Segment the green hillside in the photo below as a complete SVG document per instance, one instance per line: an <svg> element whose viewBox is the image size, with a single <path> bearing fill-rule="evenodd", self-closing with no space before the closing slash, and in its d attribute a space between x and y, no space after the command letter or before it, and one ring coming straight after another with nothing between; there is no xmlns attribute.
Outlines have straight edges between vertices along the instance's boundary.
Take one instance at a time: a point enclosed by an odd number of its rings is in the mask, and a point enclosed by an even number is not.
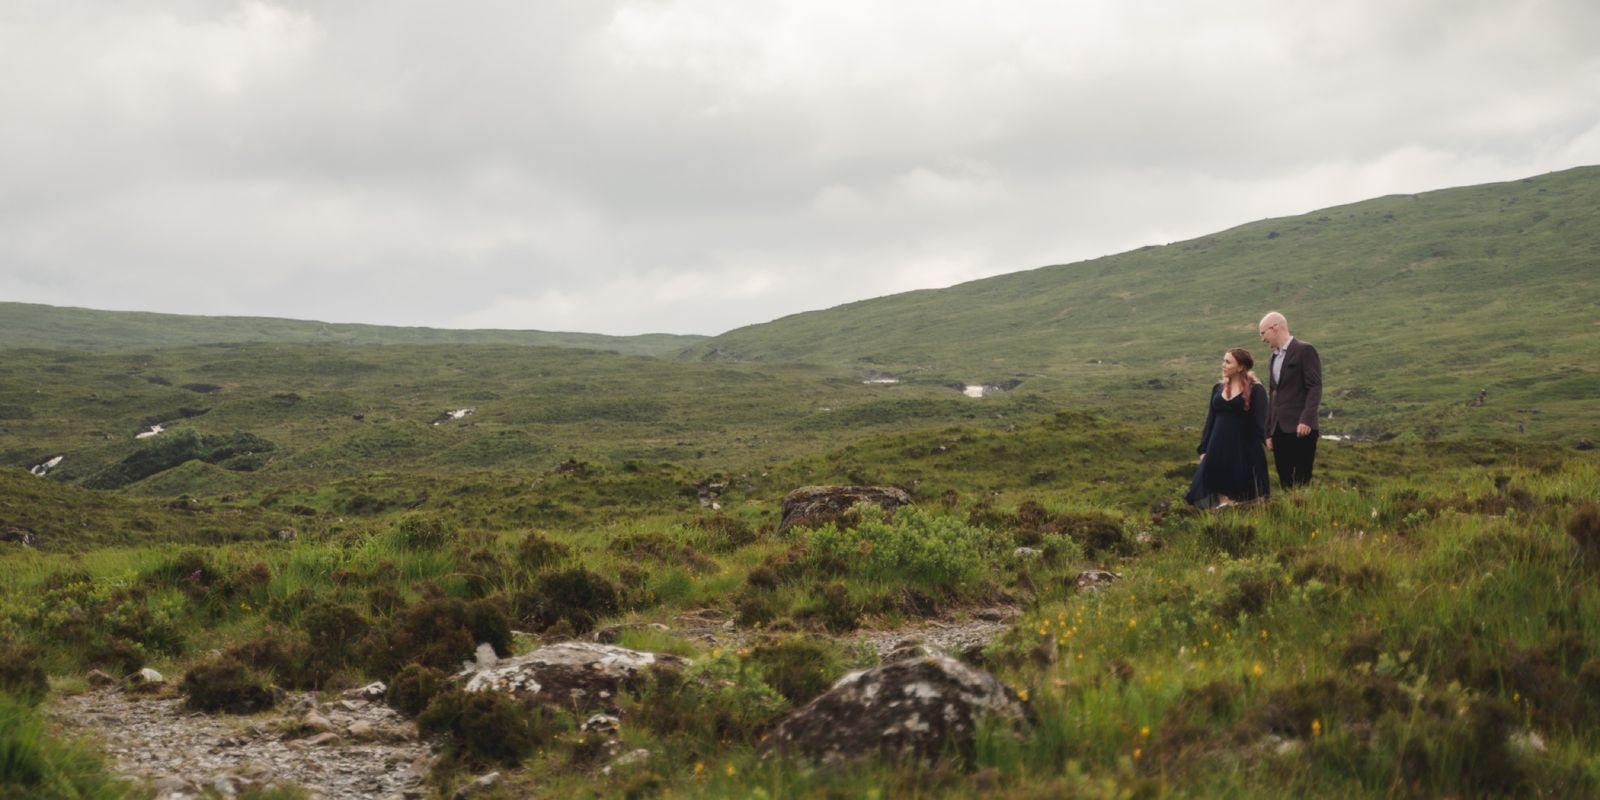
<svg viewBox="0 0 1600 800"><path fill-rule="evenodd" d="M332 343L361 345L430 344L507 344L606 350L635 355L658 355L676 350L705 337L662 334L627 336L523 330L465 330L330 323L259 317L220 317L108 311L18 303L0 303L0 348L80 348L105 349L166 347L221 343Z"/></svg>
<svg viewBox="0 0 1600 800"><path fill-rule="evenodd" d="M1267 309L1284 311L1295 333L1320 347L1328 374L1324 408L1336 414L1326 429L1361 436L1582 436L1592 433L1593 398L1600 397L1600 167L1585 167L1518 181L1383 198L1245 225L1208 236L1083 262L994 277L941 290L916 291L793 316L733 331L693 345L680 356L691 360L823 363L922 382L997 382L1010 378L1074 405L1175 425L1191 423L1223 349L1242 345L1262 354L1255 323ZM1489 401L1481 407L1466 406L1481 389Z"/></svg>

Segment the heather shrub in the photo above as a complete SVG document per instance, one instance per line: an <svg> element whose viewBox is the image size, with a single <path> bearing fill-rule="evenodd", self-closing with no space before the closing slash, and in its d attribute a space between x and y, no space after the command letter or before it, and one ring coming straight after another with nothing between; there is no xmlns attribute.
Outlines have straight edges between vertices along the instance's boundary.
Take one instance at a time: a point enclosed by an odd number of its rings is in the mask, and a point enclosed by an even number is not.
<svg viewBox="0 0 1600 800"><path fill-rule="evenodd" d="M234 656L224 655L215 659L195 665L185 676L178 689L186 696L186 706L192 709L210 712L220 711L237 714L248 714L270 709L275 703L274 693L265 676L252 666L248 666Z"/></svg>

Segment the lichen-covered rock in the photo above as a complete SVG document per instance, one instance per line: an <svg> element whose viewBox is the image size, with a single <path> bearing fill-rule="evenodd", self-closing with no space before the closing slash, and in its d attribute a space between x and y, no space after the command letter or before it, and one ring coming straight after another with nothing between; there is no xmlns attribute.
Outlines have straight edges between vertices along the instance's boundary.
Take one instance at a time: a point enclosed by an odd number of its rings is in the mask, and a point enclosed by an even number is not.
<svg viewBox="0 0 1600 800"><path fill-rule="evenodd" d="M829 691L781 721L766 742L765 749L831 764L874 753L897 759L932 760L951 752L969 760L973 752L975 731L979 722L988 716L1017 725L1032 721L1032 710L991 674L945 656L928 654L842 677Z"/></svg>
<svg viewBox="0 0 1600 800"><path fill-rule="evenodd" d="M1113 583L1121 579L1121 575L1104 570L1096 569L1090 569L1079 573L1075 579L1075 586L1080 593L1091 593L1108 587Z"/></svg>
<svg viewBox="0 0 1600 800"><path fill-rule="evenodd" d="M622 688L636 685L646 668L681 670L686 662L677 656L644 652L599 643L572 641L542 647L523 655L500 660L492 666L471 666L452 677L468 692L500 691L532 697L537 700L566 708L576 707L614 709L617 693Z"/></svg>
<svg viewBox="0 0 1600 800"><path fill-rule="evenodd" d="M861 486L807 486L796 489L785 496L782 502L782 516L778 530L783 531L795 525L821 525L836 518L858 504L871 504L887 510L911 504L911 498L904 490L893 487Z"/></svg>

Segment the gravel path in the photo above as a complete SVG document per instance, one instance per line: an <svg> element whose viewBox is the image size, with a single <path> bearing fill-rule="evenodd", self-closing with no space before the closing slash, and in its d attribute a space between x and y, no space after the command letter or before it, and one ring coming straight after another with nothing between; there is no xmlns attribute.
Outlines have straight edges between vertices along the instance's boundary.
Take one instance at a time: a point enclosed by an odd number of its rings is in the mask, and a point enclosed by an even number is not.
<svg viewBox="0 0 1600 800"><path fill-rule="evenodd" d="M154 786L158 800L198 799L206 789L228 798L246 789L295 784L319 798L421 798L422 780L431 759L430 749L416 740L415 727L381 704L349 699L318 704L313 697L302 697L272 714L243 717L186 712L179 698L136 695L111 687L60 698L51 708L51 716L67 731L97 739L118 775ZM306 727L307 718L327 723L325 732Z"/></svg>

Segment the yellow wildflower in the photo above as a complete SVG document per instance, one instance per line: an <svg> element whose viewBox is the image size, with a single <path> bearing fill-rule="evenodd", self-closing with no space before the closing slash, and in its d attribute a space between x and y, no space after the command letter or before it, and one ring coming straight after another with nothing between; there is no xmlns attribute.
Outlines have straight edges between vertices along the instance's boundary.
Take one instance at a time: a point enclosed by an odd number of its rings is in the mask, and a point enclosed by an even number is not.
<svg viewBox="0 0 1600 800"><path fill-rule="evenodd" d="M731 762L726 767L725 771L727 776L731 777L736 774L736 770L735 766Z"/></svg>
<svg viewBox="0 0 1600 800"><path fill-rule="evenodd" d="M1261 663L1258 661L1253 663L1251 671L1254 676L1261 677L1264 673L1264 668Z"/></svg>
<svg viewBox="0 0 1600 800"><path fill-rule="evenodd" d="M705 766L703 762L697 761L694 767L694 775L697 777L702 776L705 770Z"/></svg>
<svg viewBox="0 0 1600 800"><path fill-rule="evenodd" d="M1311 725L1311 730L1313 738L1318 737L1322 734L1322 727L1320 720L1314 719Z"/></svg>

